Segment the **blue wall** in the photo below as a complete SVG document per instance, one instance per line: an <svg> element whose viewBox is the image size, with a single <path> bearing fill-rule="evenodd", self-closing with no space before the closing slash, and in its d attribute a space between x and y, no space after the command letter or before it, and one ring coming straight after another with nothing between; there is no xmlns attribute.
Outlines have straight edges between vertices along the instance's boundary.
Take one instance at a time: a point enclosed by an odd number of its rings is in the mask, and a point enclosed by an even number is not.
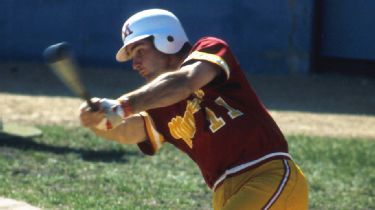
<svg viewBox="0 0 375 210"><path fill-rule="evenodd" d="M134 1L116 0L0 0L0 35L2 42L0 46L0 60L7 60L42 61L41 54L45 47L51 44L63 41L67 41L72 44L80 63L119 66L123 65L115 62L114 56L121 44L120 32L123 22L131 15L138 11L156 7L170 10L176 14L184 25L191 41L195 41L202 36L211 35L225 39L230 45L241 63L246 70L253 73L276 73L307 72L309 66L313 5L313 0L298 1L294 0L283 1L275 0L218 0L206 1L202 0L178 1L167 0L159 1L140 0Z"/></svg>
<svg viewBox="0 0 375 210"><path fill-rule="evenodd" d="M375 61L375 13L375 1L367 0L332 0L328 1L325 1L323 5L322 42L322 48L321 55L333 57L369 60Z"/></svg>

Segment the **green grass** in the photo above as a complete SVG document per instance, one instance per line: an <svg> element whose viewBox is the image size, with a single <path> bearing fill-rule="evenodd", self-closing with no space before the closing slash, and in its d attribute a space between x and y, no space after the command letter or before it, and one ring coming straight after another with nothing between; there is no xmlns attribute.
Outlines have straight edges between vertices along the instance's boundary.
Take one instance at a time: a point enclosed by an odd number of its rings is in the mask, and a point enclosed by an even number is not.
<svg viewBox="0 0 375 210"><path fill-rule="evenodd" d="M0 139L0 196L23 200L46 209L178 209L211 209L211 193L204 183L196 166L185 156L169 145L165 145L155 157L148 157L141 154L135 146L125 146L99 139L83 128L42 127L44 134L41 138L29 139ZM304 136L288 136L291 154L307 176L310 187L310 209L375 209L375 141L362 139L345 139L323 138Z"/></svg>

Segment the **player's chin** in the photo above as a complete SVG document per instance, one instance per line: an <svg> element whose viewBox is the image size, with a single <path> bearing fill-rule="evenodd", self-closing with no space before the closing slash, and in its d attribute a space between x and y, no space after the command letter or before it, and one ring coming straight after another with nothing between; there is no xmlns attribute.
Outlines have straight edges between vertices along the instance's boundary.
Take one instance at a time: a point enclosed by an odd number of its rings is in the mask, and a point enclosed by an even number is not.
<svg viewBox="0 0 375 210"><path fill-rule="evenodd" d="M143 78L148 82L150 82L156 78L156 75L152 74L145 74L147 75L142 75Z"/></svg>

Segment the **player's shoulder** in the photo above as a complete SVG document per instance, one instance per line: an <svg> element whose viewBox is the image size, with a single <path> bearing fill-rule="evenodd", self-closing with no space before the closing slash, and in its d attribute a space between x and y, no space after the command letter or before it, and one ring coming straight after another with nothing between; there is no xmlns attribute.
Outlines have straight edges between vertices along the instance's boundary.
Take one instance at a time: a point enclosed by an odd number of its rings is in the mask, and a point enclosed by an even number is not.
<svg viewBox="0 0 375 210"><path fill-rule="evenodd" d="M228 47L228 46L227 42L222 39L216 37L210 36L206 36L201 38L193 45L197 48L209 47L214 46L219 46Z"/></svg>

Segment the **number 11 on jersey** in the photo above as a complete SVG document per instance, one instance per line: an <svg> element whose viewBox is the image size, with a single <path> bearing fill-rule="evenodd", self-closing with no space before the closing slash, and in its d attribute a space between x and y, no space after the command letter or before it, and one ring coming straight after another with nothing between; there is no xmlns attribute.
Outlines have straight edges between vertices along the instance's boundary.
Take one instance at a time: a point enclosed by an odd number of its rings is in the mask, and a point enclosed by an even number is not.
<svg viewBox="0 0 375 210"><path fill-rule="evenodd" d="M214 133L226 124L222 117L217 116L212 110L206 107L205 109L207 114L207 117L210 122L210 127L209 125L210 130ZM232 107L225 102L223 98L219 97L215 100L215 103L227 109L228 110L227 114L229 115L231 119L234 119L244 114L239 110Z"/></svg>

